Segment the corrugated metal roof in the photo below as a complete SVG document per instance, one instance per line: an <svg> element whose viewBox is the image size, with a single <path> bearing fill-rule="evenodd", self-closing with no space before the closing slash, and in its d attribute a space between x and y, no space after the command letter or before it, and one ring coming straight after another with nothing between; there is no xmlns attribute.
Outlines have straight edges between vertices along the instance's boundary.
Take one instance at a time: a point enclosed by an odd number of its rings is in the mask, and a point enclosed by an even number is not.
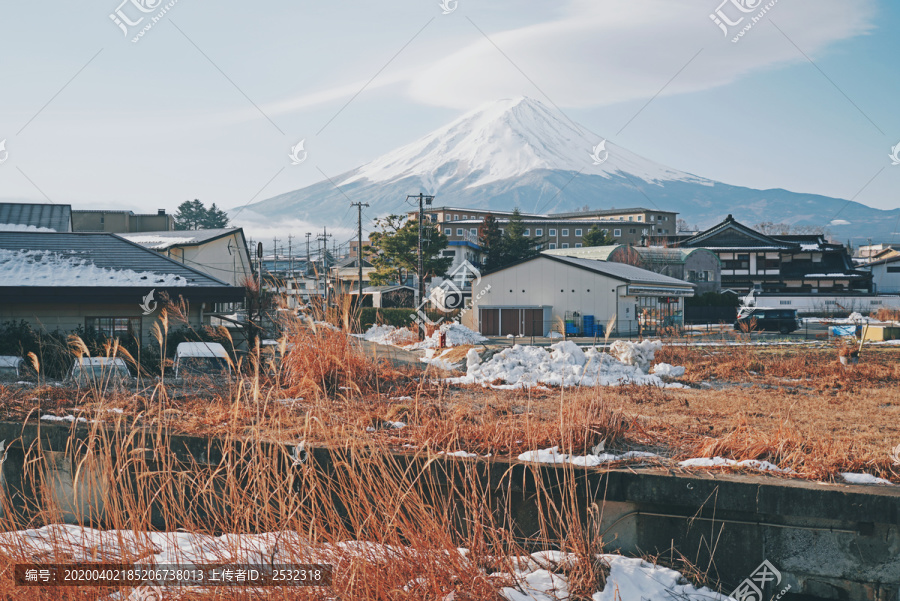
<svg viewBox="0 0 900 601"><path fill-rule="evenodd" d="M153 277L143 281L139 276L144 273L155 274L167 283L178 281L178 285L193 287L232 287L226 283L168 258L158 253L108 233L56 233L0 232L0 251L10 259L5 270L0 263L0 286L45 286L49 285L86 287L101 286L152 287L156 282ZM74 265L88 273L100 273L96 270L109 270L102 279L72 281L76 279L65 267ZM48 283L46 275L53 272L54 266L59 266L59 275ZM28 263L35 264L35 270L27 270Z"/></svg>
<svg viewBox="0 0 900 601"><path fill-rule="evenodd" d="M590 259L544 255L546 258L605 275L631 283L642 284L662 285L692 289L694 287L691 283L636 267L627 264Z"/></svg>
<svg viewBox="0 0 900 601"><path fill-rule="evenodd" d="M644 247L621 245L610 245L608 246L586 247L544 250L543 254L607 261L614 252L621 248L630 248L638 254L646 263L669 264L684 264L690 255L697 252L708 253L714 257L716 255L705 248L680 248Z"/></svg>
<svg viewBox="0 0 900 601"><path fill-rule="evenodd" d="M72 232L71 209L70 205L16 203L0 203L0 224L5 224L27 226L50 229L56 232Z"/></svg>

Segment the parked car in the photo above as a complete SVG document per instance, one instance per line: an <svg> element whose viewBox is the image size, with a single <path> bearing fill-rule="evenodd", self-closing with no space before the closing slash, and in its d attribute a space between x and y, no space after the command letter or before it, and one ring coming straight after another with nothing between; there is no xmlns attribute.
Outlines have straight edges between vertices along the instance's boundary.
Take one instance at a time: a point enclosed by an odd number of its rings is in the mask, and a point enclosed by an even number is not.
<svg viewBox="0 0 900 601"><path fill-rule="evenodd" d="M0 379L16 379L20 378L24 365L24 361L21 357L13 356L0 356Z"/></svg>
<svg viewBox="0 0 900 601"><path fill-rule="evenodd" d="M75 383L79 388L86 387L105 389L111 386L116 387L129 386L133 381L131 374L123 358L117 357L83 357L75 360L67 378L70 381Z"/></svg>
<svg viewBox="0 0 900 601"><path fill-rule="evenodd" d="M752 307L744 307L739 310L734 326L735 330L744 331L776 331L786 335L802 328L802 324L798 318L796 309L783 309Z"/></svg>
<svg viewBox="0 0 900 601"><path fill-rule="evenodd" d="M206 376L225 375L230 377L232 370L232 362L226 350L221 344L212 342L184 342L177 345L175 356L175 379L190 376Z"/></svg>

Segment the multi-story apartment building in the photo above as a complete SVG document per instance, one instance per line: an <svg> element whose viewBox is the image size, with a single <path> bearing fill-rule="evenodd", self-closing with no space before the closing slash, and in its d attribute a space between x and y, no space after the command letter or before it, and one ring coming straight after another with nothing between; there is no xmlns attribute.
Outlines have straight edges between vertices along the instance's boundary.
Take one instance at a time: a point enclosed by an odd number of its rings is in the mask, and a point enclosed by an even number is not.
<svg viewBox="0 0 900 601"><path fill-rule="evenodd" d="M137 214L129 210L71 210L73 232L135 233L142 232L171 231L175 230L175 223L174 216L166 213L165 209L160 209L154 214Z"/></svg>
<svg viewBox="0 0 900 601"><path fill-rule="evenodd" d="M526 236L534 239L542 249L582 248L584 235L595 225L613 237L617 243L636 245L652 244L674 233L677 213L643 208L616 209L542 215L522 213ZM449 248L443 251L444 256L453 256L455 260L451 270L466 261L479 265L481 251L479 240L486 215L493 215L502 232L507 227L513 212L466 208L436 207L425 210L426 218L438 225L449 240ZM418 215L418 211L410 211L407 216L413 220Z"/></svg>

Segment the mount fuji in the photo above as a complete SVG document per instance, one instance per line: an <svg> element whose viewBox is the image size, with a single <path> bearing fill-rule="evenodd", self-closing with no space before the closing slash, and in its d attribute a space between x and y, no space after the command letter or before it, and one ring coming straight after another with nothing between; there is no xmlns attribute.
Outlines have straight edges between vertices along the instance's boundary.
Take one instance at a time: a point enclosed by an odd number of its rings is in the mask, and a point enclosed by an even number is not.
<svg viewBox="0 0 900 601"><path fill-rule="evenodd" d="M533 99L518 98L498 101L476 109L416 141L392 151L356 169L327 180L247 206L252 211L268 219L292 218L323 225L338 226L349 200L370 203L370 213L378 215L407 211L406 195L422 192L435 195L435 205L500 210L519 208L524 213L552 213L576 211L588 206L592 209L638 207L675 211L690 224L708 228L731 214L749 226L763 221L825 227L839 240L853 239L858 243L872 237L888 238L900 216L900 209L885 211L841 199L777 189L759 190L725 184L660 165L594 135Z"/></svg>

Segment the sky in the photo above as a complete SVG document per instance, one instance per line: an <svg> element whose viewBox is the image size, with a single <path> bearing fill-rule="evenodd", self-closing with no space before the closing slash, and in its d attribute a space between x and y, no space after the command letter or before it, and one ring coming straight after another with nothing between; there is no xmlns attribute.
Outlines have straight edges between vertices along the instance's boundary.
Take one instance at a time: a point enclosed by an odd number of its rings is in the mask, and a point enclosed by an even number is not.
<svg viewBox="0 0 900 601"><path fill-rule="evenodd" d="M4 53L0 73L0 199L73 204L73 208L119 208L142 212L171 211L188 198L233 209L339 175L424 135L485 102L513 96L532 96L628 150L670 167L734 185L824 194L887 209L899 207L900 167L889 155L900 155L900 71L896 67L900 6L883 0L569 0L553 3L524 0L399 0L317 3L294 1L94 0L90 2L5 3L0 24ZM246 224L251 235L283 234L308 224ZM292 166L291 152L302 139L305 162Z"/></svg>

